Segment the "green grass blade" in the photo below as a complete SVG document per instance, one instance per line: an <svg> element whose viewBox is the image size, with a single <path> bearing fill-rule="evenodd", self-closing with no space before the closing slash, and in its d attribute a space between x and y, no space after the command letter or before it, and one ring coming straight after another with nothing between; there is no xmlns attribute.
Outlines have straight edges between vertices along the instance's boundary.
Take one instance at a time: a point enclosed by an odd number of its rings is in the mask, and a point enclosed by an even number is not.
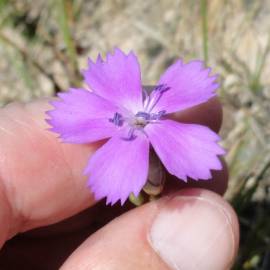
<svg viewBox="0 0 270 270"><path fill-rule="evenodd" d="M208 60L208 14L207 10L208 8L208 4L207 0L201 0L200 3L201 18L202 28L202 40L203 50L204 60L207 66Z"/></svg>
<svg viewBox="0 0 270 270"><path fill-rule="evenodd" d="M72 14L72 10L73 4L71 0L59 0L54 2L52 2L56 4L58 17L59 27L60 30L63 36L64 42L67 49L67 54L70 61L71 62L74 74L76 74L77 70L77 57L74 39L73 39L71 31L69 25L69 15Z"/></svg>

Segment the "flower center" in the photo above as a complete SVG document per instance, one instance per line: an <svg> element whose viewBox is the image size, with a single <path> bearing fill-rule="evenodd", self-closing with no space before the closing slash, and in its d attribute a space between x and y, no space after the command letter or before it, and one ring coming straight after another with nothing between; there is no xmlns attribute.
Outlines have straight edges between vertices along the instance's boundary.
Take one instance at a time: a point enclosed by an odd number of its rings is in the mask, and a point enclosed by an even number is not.
<svg viewBox="0 0 270 270"><path fill-rule="evenodd" d="M143 112L138 112L134 117L131 122L131 125L135 127L136 128L144 128L149 122L151 117L149 113Z"/></svg>
<svg viewBox="0 0 270 270"><path fill-rule="evenodd" d="M165 110L160 111L157 113L152 113L153 109L160 99L164 92L168 91L169 89L170 88L165 85L159 85L154 88L150 95L145 91L144 92L144 111L140 111L138 112L134 115L126 117L121 114L117 112L116 112L113 117L108 120L117 126L121 128L124 124L128 126L129 126L130 130L129 131L128 138L124 139L130 140L136 137L133 133L137 130L144 132L144 127L150 123L154 123L158 121L166 112Z"/></svg>
<svg viewBox="0 0 270 270"><path fill-rule="evenodd" d="M125 117L120 114L121 113L116 112L114 115L114 117L109 119L109 121L116 125L120 127L124 125L124 124L128 124L131 128L135 129L139 129L144 128L147 124L155 122L161 118L165 113L165 111L161 111L157 113L153 113L141 112L141 111L130 117Z"/></svg>

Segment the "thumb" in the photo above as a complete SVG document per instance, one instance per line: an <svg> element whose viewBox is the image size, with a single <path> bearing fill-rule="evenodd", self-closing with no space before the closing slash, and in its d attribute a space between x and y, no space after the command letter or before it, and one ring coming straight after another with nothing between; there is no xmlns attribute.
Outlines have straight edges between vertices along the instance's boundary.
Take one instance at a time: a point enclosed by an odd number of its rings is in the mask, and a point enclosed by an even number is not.
<svg viewBox="0 0 270 270"><path fill-rule="evenodd" d="M220 197L212 192L201 189L185 189L175 195L152 202L133 210L114 220L83 243L68 259L61 269L118 269L133 270L137 269L174 270L193 270L197 269L204 270L224 270L229 269L233 262L237 253L239 237L238 222L233 209Z"/></svg>

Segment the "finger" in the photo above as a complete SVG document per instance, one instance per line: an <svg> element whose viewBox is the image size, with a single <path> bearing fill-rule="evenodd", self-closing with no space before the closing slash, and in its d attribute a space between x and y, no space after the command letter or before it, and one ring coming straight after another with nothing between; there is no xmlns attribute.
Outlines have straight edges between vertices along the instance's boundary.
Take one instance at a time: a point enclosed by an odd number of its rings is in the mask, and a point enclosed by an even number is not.
<svg viewBox="0 0 270 270"><path fill-rule="evenodd" d="M55 224L35 229L18 235L7 241L1 250L0 255L0 269L58 269L73 251L89 236L105 225L117 216L119 216L130 209L135 207L128 203L123 206L117 204L112 207L105 205L104 201L101 201L94 206L83 211L76 215Z"/></svg>
<svg viewBox="0 0 270 270"><path fill-rule="evenodd" d="M82 176L82 172L90 156L101 144L82 145L62 144L53 133L46 131L47 125L44 120L45 116L45 111L51 109L48 100L41 100L27 104L11 104L0 110L0 191L0 196L1 203L0 207L1 219L0 228L1 232L0 243L6 238L11 236L18 232L41 226L52 224L72 215L96 203L89 191L85 186L86 178ZM200 112L209 108L203 106ZM208 105L215 107L215 102Z"/></svg>
<svg viewBox="0 0 270 270"><path fill-rule="evenodd" d="M181 181L175 177L170 175L167 176L167 179L164 191L165 194L171 193L171 192L185 188L203 188L209 190L211 190L223 196L227 189L229 177L228 170L225 160L221 158L222 168L222 170L216 171L212 171L212 179L210 179L206 181L205 180L197 181L190 179L187 182Z"/></svg>
<svg viewBox="0 0 270 270"><path fill-rule="evenodd" d="M86 186L86 179L82 175L83 170L91 153L95 151L98 146L97 144L87 145L79 145L61 144L53 133L46 130L47 126L44 120L45 116L45 111L51 107L46 101L40 101L28 104L11 104L1 110L0 115L0 156L0 197L1 195L0 213L7 217L0 220L0 225L1 237L10 237L18 232L23 231L36 227L53 223L72 215L93 204L94 200Z"/></svg>
<svg viewBox="0 0 270 270"><path fill-rule="evenodd" d="M222 270L229 269L237 252L239 235L237 218L231 207L220 197L212 192L201 189L185 189L171 197L150 203L135 209L114 220L83 243L69 258L60 269L78 270L89 269L111 269L124 270L146 269L165 270L172 269L193 270L197 269L204 270Z"/></svg>
<svg viewBox="0 0 270 270"><path fill-rule="evenodd" d="M218 98L214 97L215 98L212 98L208 101L199 105L193 107L186 110L175 113L170 115L170 118L180 122L186 123L190 123L199 124L207 126L216 132L219 132L222 122L222 107L220 102Z"/></svg>

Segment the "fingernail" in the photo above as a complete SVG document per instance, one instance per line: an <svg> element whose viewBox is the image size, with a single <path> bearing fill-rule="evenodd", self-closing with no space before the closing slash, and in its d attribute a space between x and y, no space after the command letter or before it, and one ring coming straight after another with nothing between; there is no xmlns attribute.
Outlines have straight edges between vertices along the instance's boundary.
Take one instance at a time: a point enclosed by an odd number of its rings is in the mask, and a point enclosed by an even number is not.
<svg viewBox="0 0 270 270"><path fill-rule="evenodd" d="M234 256L235 249L234 236L231 218L225 211L223 206L213 202L209 199L203 198L199 196L187 196L183 195L175 198L165 204L166 205L156 217L150 230L149 239L150 244L168 266L175 270L224 270L229 268Z"/></svg>

